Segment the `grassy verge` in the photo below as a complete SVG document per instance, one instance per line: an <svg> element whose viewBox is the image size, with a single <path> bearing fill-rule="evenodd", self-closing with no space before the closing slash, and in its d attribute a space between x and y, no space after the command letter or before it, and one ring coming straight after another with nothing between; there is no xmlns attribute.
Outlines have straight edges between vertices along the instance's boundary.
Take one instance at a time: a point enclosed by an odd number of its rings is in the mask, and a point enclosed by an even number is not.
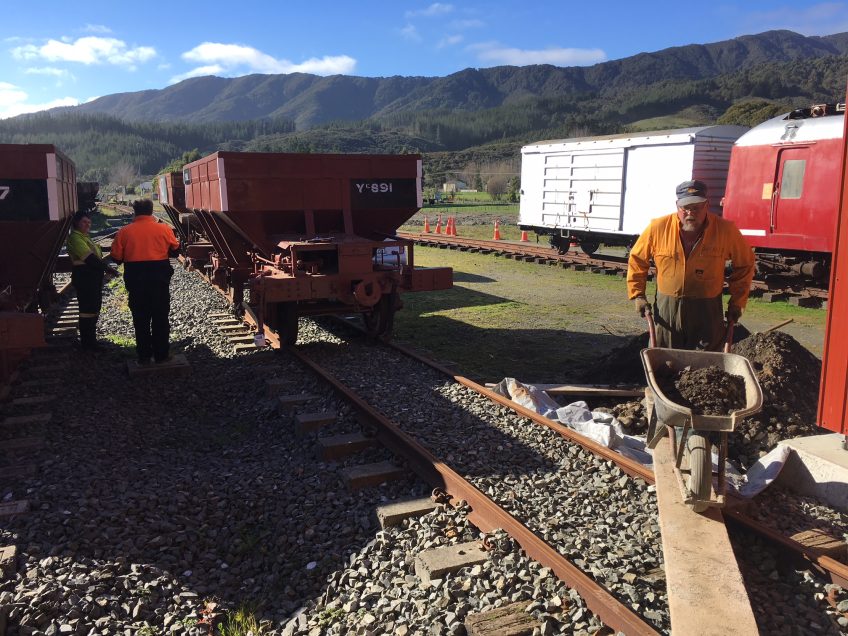
<svg viewBox="0 0 848 636"><path fill-rule="evenodd" d="M601 356L633 335L645 331L645 324L626 297L626 285L622 278L534 265L484 255L417 247L415 253L417 266L450 266L454 268L454 288L449 290L403 295L405 309L398 313L395 323L395 338L428 351L438 359L455 362L463 373L478 380L493 381L509 376L532 382L561 382L578 377ZM825 311L752 299L742 322L750 331L760 331L791 317L794 323L784 328L817 355L821 355Z"/></svg>

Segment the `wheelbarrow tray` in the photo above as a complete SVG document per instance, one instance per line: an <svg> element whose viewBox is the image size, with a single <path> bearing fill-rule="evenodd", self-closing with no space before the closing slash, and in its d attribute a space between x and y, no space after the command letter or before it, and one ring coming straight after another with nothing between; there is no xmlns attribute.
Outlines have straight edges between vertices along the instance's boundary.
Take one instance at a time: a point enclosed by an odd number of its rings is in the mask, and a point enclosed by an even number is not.
<svg viewBox="0 0 848 636"><path fill-rule="evenodd" d="M665 425L683 426L688 422L694 430L729 432L735 429L737 422L761 409L763 400L762 390L748 359L737 354L660 348L650 348L640 351L648 386L654 394L654 405L658 421ZM686 368L697 369L714 366L728 373L744 378L746 402L745 407L725 416L694 414L691 409L670 400L663 392L657 379L657 372L674 375Z"/></svg>

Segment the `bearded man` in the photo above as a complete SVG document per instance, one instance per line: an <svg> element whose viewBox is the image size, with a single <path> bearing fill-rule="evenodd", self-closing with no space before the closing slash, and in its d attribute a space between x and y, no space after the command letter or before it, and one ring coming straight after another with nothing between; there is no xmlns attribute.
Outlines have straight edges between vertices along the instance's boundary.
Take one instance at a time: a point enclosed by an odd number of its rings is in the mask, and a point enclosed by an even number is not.
<svg viewBox="0 0 848 636"><path fill-rule="evenodd" d="M753 251L734 224L710 212L706 184L698 180L684 181L676 188L677 212L654 219L638 239L630 252L627 278L628 298L634 301L638 313L643 316L651 310L656 327L657 347L721 351L726 331L722 308L722 294L727 262L733 267L728 277L729 298L726 315L728 321L737 322L746 306L755 265ZM652 259L656 268L656 295L653 310L646 299L646 282Z"/></svg>

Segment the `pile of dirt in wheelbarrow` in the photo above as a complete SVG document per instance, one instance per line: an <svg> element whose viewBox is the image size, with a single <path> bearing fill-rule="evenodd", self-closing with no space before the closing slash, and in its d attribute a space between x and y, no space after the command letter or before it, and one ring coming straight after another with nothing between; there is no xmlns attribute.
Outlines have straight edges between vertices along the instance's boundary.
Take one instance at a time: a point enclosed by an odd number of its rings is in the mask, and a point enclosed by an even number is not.
<svg viewBox="0 0 848 636"><path fill-rule="evenodd" d="M744 419L729 436L729 457L745 470L760 457L775 447L779 441L795 437L828 432L816 426L817 402L821 369L821 362L790 335L782 332L752 334L733 345L732 351L749 359L763 391L763 406L760 412ZM641 400L631 400L614 406L608 410L618 419L629 434L646 434L648 424ZM610 376L605 383L626 382ZM640 372L642 367L637 350L635 356Z"/></svg>
<svg viewBox="0 0 848 636"><path fill-rule="evenodd" d="M661 377L658 373L657 380L662 391L670 401L691 409L694 414L718 416L727 416L734 411L744 408L746 404L745 382L743 377L729 373L715 366L694 369L687 367L679 372Z"/></svg>

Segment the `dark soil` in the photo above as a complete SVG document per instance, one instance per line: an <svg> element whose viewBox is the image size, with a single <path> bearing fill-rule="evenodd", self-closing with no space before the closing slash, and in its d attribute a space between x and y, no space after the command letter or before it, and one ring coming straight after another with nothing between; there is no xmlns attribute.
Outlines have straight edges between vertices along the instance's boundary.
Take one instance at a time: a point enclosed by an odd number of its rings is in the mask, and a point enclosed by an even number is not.
<svg viewBox="0 0 848 636"><path fill-rule="evenodd" d="M737 410L744 408L746 404L745 382L742 376L730 374L715 366L709 366L704 368L694 369L687 367L677 373L666 378L657 378L661 390L672 402L691 409L694 414L719 416L726 416Z"/></svg>
<svg viewBox="0 0 848 636"><path fill-rule="evenodd" d="M748 465L773 448L781 440L796 437L831 432L817 426L817 409L821 367L821 362L791 336L781 331L765 334L754 334L733 346L733 352L746 357L751 361L763 392L763 408L759 413L745 419L729 437L730 457L738 453L742 465Z"/></svg>

